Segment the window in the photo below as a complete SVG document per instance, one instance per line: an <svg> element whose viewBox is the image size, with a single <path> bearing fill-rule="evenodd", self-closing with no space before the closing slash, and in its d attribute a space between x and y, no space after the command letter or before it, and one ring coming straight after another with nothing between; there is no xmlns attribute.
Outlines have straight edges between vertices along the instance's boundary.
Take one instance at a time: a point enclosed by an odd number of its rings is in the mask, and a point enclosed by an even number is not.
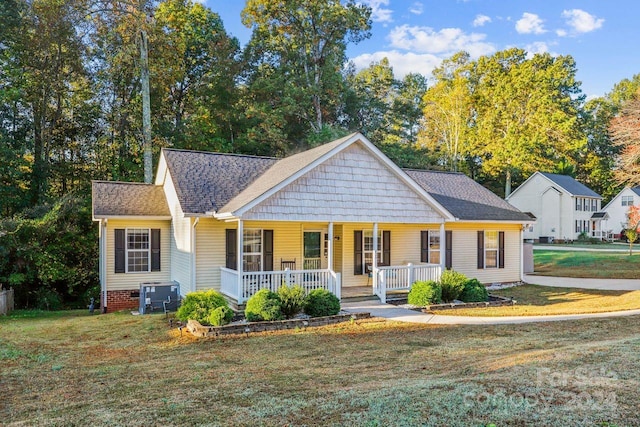
<svg viewBox="0 0 640 427"><path fill-rule="evenodd" d="M499 247L498 242L498 231L485 231L485 244L484 248L485 252L485 268L498 268L498 251Z"/></svg>
<svg viewBox="0 0 640 427"><path fill-rule="evenodd" d="M372 265L374 253L377 253L376 264L382 266L387 266L391 264L391 243L390 230L378 231L378 241L377 248L374 248L373 241L373 230L354 230L354 275L361 275L369 273L366 268Z"/></svg>
<svg viewBox="0 0 640 427"><path fill-rule="evenodd" d="M581 211L582 210L582 206L581 199L579 198L574 199L576 200L576 209L577 211Z"/></svg>
<svg viewBox="0 0 640 427"><path fill-rule="evenodd" d="M431 263L436 264L440 264L440 235L439 231L433 230L426 231L421 231L421 262Z"/></svg>
<svg viewBox="0 0 640 427"><path fill-rule="evenodd" d="M373 230L363 230L363 247L364 265L372 265L373 263L374 244L373 239ZM383 235L381 230L378 230L377 245L376 251L377 255L377 265L382 265L382 250L381 252L382 245Z"/></svg>
<svg viewBox="0 0 640 427"><path fill-rule="evenodd" d="M597 211L597 199L592 199L591 208L592 211L595 212Z"/></svg>
<svg viewBox="0 0 640 427"><path fill-rule="evenodd" d="M492 268L504 268L505 258L505 233L501 231L477 231L477 269Z"/></svg>
<svg viewBox="0 0 640 427"><path fill-rule="evenodd" d="M262 271L262 229L244 229L243 234L243 271L251 272L256 271Z"/></svg>
<svg viewBox="0 0 640 427"><path fill-rule="evenodd" d="M575 223L575 231L576 233L580 233L582 231L581 228L581 224L579 220L576 220Z"/></svg>
<svg viewBox="0 0 640 427"><path fill-rule="evenodd" d="M114 229L114 236L115 259L114 266L115 273L132 273L160 271L160 229L136 228L131 228L127 229Z"/></svg>
<svg viewBox="0 0 640 427"><path fill-rule="evenodd" d="M126 236L126 246L127 272L148 272L150 263L150 242L149 229L127 229Z"/></svg>
<svg viewBox="0 0 640 427"><path fill-rule="evenodd" d="M632 206L633 204L633 196L622 196L621 199L621 205L624 206Z"/></svg>
<svg viewBox="0 0 640 427"><path fill-rule="evenodd" d="M317 231L304 231L303 236L303 250L304 260L303 267L305 270L314 269L322 269L322 247L321 232Z"/></svg>

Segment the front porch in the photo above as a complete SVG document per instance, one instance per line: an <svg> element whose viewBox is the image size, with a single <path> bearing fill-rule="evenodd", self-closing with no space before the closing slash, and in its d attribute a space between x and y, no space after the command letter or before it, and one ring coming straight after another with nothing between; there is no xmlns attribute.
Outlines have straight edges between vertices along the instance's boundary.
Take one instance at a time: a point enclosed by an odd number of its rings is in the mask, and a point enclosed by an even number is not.
<svg viewBox="0 0 640 427"><path fill-rule="evenodd" d="M246 272L238 272L228 268L221 268L221 292L233 300L239 305L243 304L260 289L267 289L275 293L283 285L289 286L300 285L307 294L316 289L325 289L334 294L340 299L358 297L369 295L375 295L384 303L389 293L396 293L400 291L409 291L413 283L417 281L439 280L443 268L438 264L424 264L414 265L410 263L404 266L386 266L374 267L371 276L372 286L356 286L342 287L341 274L329 269L268 271Z"/></svg>

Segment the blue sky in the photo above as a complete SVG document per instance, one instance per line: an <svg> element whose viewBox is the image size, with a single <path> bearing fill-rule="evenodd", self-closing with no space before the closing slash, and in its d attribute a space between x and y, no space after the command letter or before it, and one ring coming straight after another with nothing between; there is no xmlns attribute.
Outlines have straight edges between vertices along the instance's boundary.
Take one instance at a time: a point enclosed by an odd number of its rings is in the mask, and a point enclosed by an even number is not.
<svg viewBox="0 0 640 427"><path fill-rule="evenodd" d="M520 47L531 53L546 52L556 55L572 55L576 61L583 92L589 97L601 96L610 91L615 83L640 72L640 56L637 45L640 40L640 0L586 0L580 1L558 0L553 1L495 0L360 0L373 8L372 37L356 45L350 45L346 53L359 69L385 57L389 58L397 78L409 72L418 72L427 76L445 58L460 50L467 50L474 58L511 47ZM237 37L243 46L249 39L252 32L240 23L240 14L245 2L237 0L199 0L220 15L228 32Z"/></svg>

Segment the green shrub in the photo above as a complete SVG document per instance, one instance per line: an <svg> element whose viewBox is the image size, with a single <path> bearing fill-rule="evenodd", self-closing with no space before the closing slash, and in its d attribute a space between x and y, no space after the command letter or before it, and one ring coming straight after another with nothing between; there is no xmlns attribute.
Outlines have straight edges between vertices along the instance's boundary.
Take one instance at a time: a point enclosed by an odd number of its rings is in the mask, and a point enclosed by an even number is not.
<svg viewBox="0 0 640 427"><path fill-rule="evenodd" d="M209 325L212 312L221 307L231 311L226 300L221 294L214 290L200 291L187 294L181 304L176 313L176 318L182 321L195 320L204 325ZM229 315L225 313L224 319Z"/></svg>
<svg viewBox="0 0 640 427"><path fill-rule="evenodd" d="M439 283L432 281L417 281L412 286L408 296L408 303L417 306L426 306L432 304L439 303L441 300L442 289Z"/></svg>
<svg viewBox="0 0 640 427"><path fill-rule="evenodd" d="M280 297L275 293L267 289L261 289L252 296L247 302L245 312L245 316L248 321L265 321L278 320L282 318L281 303Z"/></svg>
<svg viewBox="0 0 640 427"><path fill-rule="evenodd" d="M464 288L464 286L468 279L464 274L450 270L445 270L442 274L439 282L442 288L442 300L445 302L451 302L458 299Z"/></svg>
<svg viewBox="0 0 640 427"><path fill-rule="evenodd" d="M221 326L230 323L233 318L233 311L228 307L223 306L219 306L211 311L208 319L208 323L213 326Z"/></svg>
<svg viewBox="0 0 640 427"><path fill-rule="evenodd" d="M295 285L291 287L284 285L277 290L281 301L281 310L283 315L287 318L292 318L303 310L305 301L305 293L303 288L299 285Z"/></svg>
<svg viewBox="0 0 640 427"><path fill-rule="evenodd" d="M334 294L324 289L316 289L307 296L304 309L305 313L312 317L330 316L338 314L340 310L340 301Z"/></svg>
<svg viewBox="0 0 640 427"><path fill-rule="evenodd" d="M460 299L465 302L479 302L488 301L488 293L486 287L475 278L469 280L465 283L463 291L460 295Z"/></svg>

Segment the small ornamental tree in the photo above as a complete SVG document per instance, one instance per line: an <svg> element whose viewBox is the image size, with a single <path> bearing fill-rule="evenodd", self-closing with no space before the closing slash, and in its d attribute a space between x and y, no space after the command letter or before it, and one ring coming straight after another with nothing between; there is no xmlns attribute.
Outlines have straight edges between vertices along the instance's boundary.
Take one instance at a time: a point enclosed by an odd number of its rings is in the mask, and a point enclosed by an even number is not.
<svg viewBox="0 0 640 427"><path fill-rule="evenodd" d="M633 244L637 239L639 235L640 231L640 205L636 205L634 206L630 206L627 215L627 222L624 233L628 240L629 244L629 255L632 255Z"/></svg>

